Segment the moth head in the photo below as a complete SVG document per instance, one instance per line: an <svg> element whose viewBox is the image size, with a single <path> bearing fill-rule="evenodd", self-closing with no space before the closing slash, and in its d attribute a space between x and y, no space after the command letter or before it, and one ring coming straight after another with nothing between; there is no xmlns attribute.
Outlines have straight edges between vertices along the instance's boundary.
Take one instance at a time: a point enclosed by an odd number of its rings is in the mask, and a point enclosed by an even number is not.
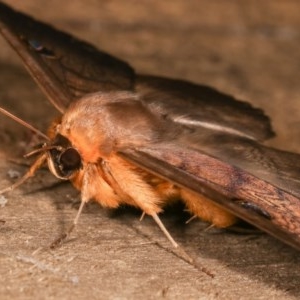
<svg viewBox="0 0 300 300"><path fill-rule="evenodd" d="M45 161L47 161L49 169L53 175L60 179L67 180L71 179L82 167L82 159L77 149L74 148L69 140L64 136L60 134L57 134L54 139L54 140L44 144L43 146L25 155L27 157L40 153L42 153L37 160L36 163L38 167L36 169L40 167ZM37 163L37 161L41 161L43 163Z"/></svg>
<svg viewBox="0 0 300 300"><path fill-rule="evenodd" d="M8 111L1 107L0 108L0 114L3 114L29 129L47 141L43 146L23 156L28 157L36 154L40 154L30 167L29 171L11 186L0 191L0 194L11 190L23 184L25 180L33 176L38 169L47 161L50 171L58 178L66 180L71 179L82 167L82 159L77 149L74 148L69 140L64 136L58 133L55 133L57 125L59 124L59 120L56 120L51 128L51 132L48 132L49 136L46 135L39 130L23 120L12 114Z"/></svg>
<svg viewBox="0 0 300 300"><path fill-rule="evenodd" d="M47 152L47 163L52 174L61 179L67 180L71 178L82 166L82 160L80 155L78 151L73 147L68 139L62 135L57 134L54 140L50 146L46 146L45 149Z"/></svg>

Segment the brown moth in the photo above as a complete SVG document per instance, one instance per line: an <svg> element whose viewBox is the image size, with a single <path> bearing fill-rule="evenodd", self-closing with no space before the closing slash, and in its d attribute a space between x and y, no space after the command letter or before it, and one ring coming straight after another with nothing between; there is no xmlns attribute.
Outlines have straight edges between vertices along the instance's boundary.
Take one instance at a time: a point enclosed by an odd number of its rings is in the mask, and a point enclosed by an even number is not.
<svg viewBox="0 0 300 300"><path fill-rule="evenodd" d="M82 204L74 221L75 225L85 203L93 199L103 206L115 208L124 203L140 208L145 213L153 217L173 244L177 245L159 220L158 215L169 201L178 197L185 203L190 213L218 227L229 227L241 218L300 250L300 155L278 150L262 145L263 141L274 135L268 118L262 111L208 87L180 80L136 74L128 64L97 49L91 45L17 11L0 2L0 29L3 36L20 56L29 72L61 115L49 128L46 145L33 153L39 156L28 172L16 184L2 192L15 188L35 173L38 168L47 162L51 172L58 178L71 181L81 193Z"/></svg>

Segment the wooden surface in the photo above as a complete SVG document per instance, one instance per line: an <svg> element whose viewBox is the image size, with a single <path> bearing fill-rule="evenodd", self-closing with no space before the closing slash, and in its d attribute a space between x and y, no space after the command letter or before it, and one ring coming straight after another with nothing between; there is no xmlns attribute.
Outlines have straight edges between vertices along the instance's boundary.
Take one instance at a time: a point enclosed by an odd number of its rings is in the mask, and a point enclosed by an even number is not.
<svg viewBox="0 0 300 300"><path fill-rule="evenodd" d="M49 251L47 247L72 221L78 207L79 195L69 184L57 184L57 180L44 169L29 183L6 196L7 203L0 208L0 299L7 299L178 299L298 299L300 294L299 279L299 253L264 234L239 235L217 230L204 231L207 225L196 220L185 226L185 216L178 210L169 210L161 218L174 237L196 261L194 267L180 258L150 218L139 221L139 212L126 209L110 212L92 204L82 214L79 225L69 241L58 249ZM300 100L299 70L300 54L300 2L296 0L279 1L272 0L258 1L213 1L209 0L144 1L61 1L9 0L5 2L95 44L100 48L129 62L139 72L181 78L210 85L262 108L272 117L274 127L278 135L269 144L283 149L300 152L299 134ZM25 71L20 62L1 38L0 43L0 104L44 130L55 112ZM12 183L14 172L22 174L27 167L7 160L11 158L21 158L31 138L27 131L4 117L0 117L0 187L5 187ZM214 280L200 271L201 265L215 274Z"/></svg>

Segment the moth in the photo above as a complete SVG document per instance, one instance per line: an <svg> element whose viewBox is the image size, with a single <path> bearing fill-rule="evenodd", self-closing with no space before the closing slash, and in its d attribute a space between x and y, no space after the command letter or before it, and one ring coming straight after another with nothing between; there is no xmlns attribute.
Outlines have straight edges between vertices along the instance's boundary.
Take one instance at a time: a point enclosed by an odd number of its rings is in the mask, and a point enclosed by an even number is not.
<svg viewBox="0 0 300 300"><path fill-rule="evenodd" d="M37 169L47 163L51 172L59 179L68 180L81 192L81 206L74 221L75 225L85 203L93 200L106 207L117 208L121 203L138 207L143 213L151 215L176 248L177 244L157 216L169 202L179 198L184 202L191 215L199 217L217 227L223 228L233 225L238 219L242 219L300 250L300 155L264 146L263 142L274 135L269 118L259 109L208 87L181 80L137 74L127 63L99 50L87 43L12 9L0 2L0 29L3 36L22 59L28 71L61 115L50 125L47 135L40 133L46 140L41 148L32 152L38 157L27 173L12 186L2 192L13 189L35 174ZM9 114L1 107L3 114Z"/></svg>

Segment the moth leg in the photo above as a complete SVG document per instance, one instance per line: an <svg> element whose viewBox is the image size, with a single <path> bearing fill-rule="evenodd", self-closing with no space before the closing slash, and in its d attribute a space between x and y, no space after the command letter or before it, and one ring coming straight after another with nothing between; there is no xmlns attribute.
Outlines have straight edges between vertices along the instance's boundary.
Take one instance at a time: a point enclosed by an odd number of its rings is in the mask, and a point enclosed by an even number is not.
<svg viewBox="0 0 300 300"><path fill-rule="evenodd" d="M196 215L194 215L188 219L185 223L186 224L188 224L193 220L199 216Z"/></svg>
<svg viewBox="0 0 300 300"><path fill-rule="evenodd" d="M170 242L176 249L178 245L175 241L162 222L159 217L157 213L161 211L159 205L162 201L160 196L142 177L137 170L134 169L128 164L118 157L114 157L107 163L103 161L102 164L102 169L106 177L115 191L116 191L123 197L128 200L127 204L135 205L140 208L143 212L142 217L146 214L150 215L154 220ZM127 182L131 183L129 186Z"/></svg>
<svg viewBox="0 0 300 300"><path fill-rule="evenodd" d="M206 227L203 231L206 232L215 227L215 225L214 224L210 224L210 225Z"/></svg>
<svg viewBox="0 0 300 300"><path fill-rule="evenodd" d="M85 203L87 203L92 197L92 195L90 191L90 184L92 183L91 178L95 177L95 166L91 164L87 164L89 165L86 165L81 179L80 178L80 182L82 178L81 187L81 203L76 215L72 223L66 232L63 233L56 239L51 243L50 248L53 249L60 245L68 238L71 233L75 228L77 226L79 218L83 210ZM78 173L78 174L81 178L81 174ZM77 176L75 176L75 180L76 178Z"/></svg>
<svg viewBox="0 0 300 300"><path fill-rule="evenodd" d="M190 191L181 188L180 194L183 201L186 205L191 214L196 215L204 221L211 223L216 227L221 228L225 228L230 226L237 222L237 218L232 214L223 209L216 205L208 198L203 195L200 195Z"/></svg>
<svg viewBox="0 0 300 300"><path fill-rule="evenodd" d="M25 174L13 184L10 186L2 190L0 190L0 194L4 194L5 193L13 190L21 185L28 179L34 176L36 172L43 164L46 160L47 158L47 154L45 153L41 155L40 155Z"/></svg>
<svg viewBox="0 0 300 300"><path fill-rule="evenodd" d="M50 248L53 249L62 244L64 240L66 240L71 233L73 231L77 224L80 216L82 212L84 206L86 202L85 201L81 201L81 203L76 215L76 216L68 230L64 233L58 238L51 243Z"/></svg>
<svg viewBox="0 0 300 300"><path fill-rule="evenodd" d="M130 164L115 155L115 156L110 157L108 161L101 161L101 168L103 172L104 177L112 188L119 196L121 198L120 202L140 208L144 212L149 215L160 212L162 210L159 204L162 204L162 200L159 194L145 181L140 173Z"/></svg>
<svg viewBox="0 0 300 300"><path fill-rule="evenodd" d="M144 218L146 213L144 212L143 211L139 220L142 221Z"/></svg>
<svg viewBox="0 0 300 300"><path fill-rule="evenodd" d="M53 249L60 245L69 237L71 233L77 225L84 206L85 204L96 196L95 192L100 186L96 184L100 182L99 181L100 177L99 176L96 165L92 164L87 164L82 172L77 173L72 180L73 184L78 180L81 183L79 184L81 191L81 202L75 218L74 218L73 222L67 231L65 232L58 238L51 243L50 248ZM97 180L92 180L95 179Z"/></svg>
<svg viewBox="0 0 300 300"><path fill-rule="evenodd" d="M164 225L156 213L154 213L151 215L154 220L159 227L165 235L167 238L176 249L178 246L177 242L175 241Z"/></svg>

